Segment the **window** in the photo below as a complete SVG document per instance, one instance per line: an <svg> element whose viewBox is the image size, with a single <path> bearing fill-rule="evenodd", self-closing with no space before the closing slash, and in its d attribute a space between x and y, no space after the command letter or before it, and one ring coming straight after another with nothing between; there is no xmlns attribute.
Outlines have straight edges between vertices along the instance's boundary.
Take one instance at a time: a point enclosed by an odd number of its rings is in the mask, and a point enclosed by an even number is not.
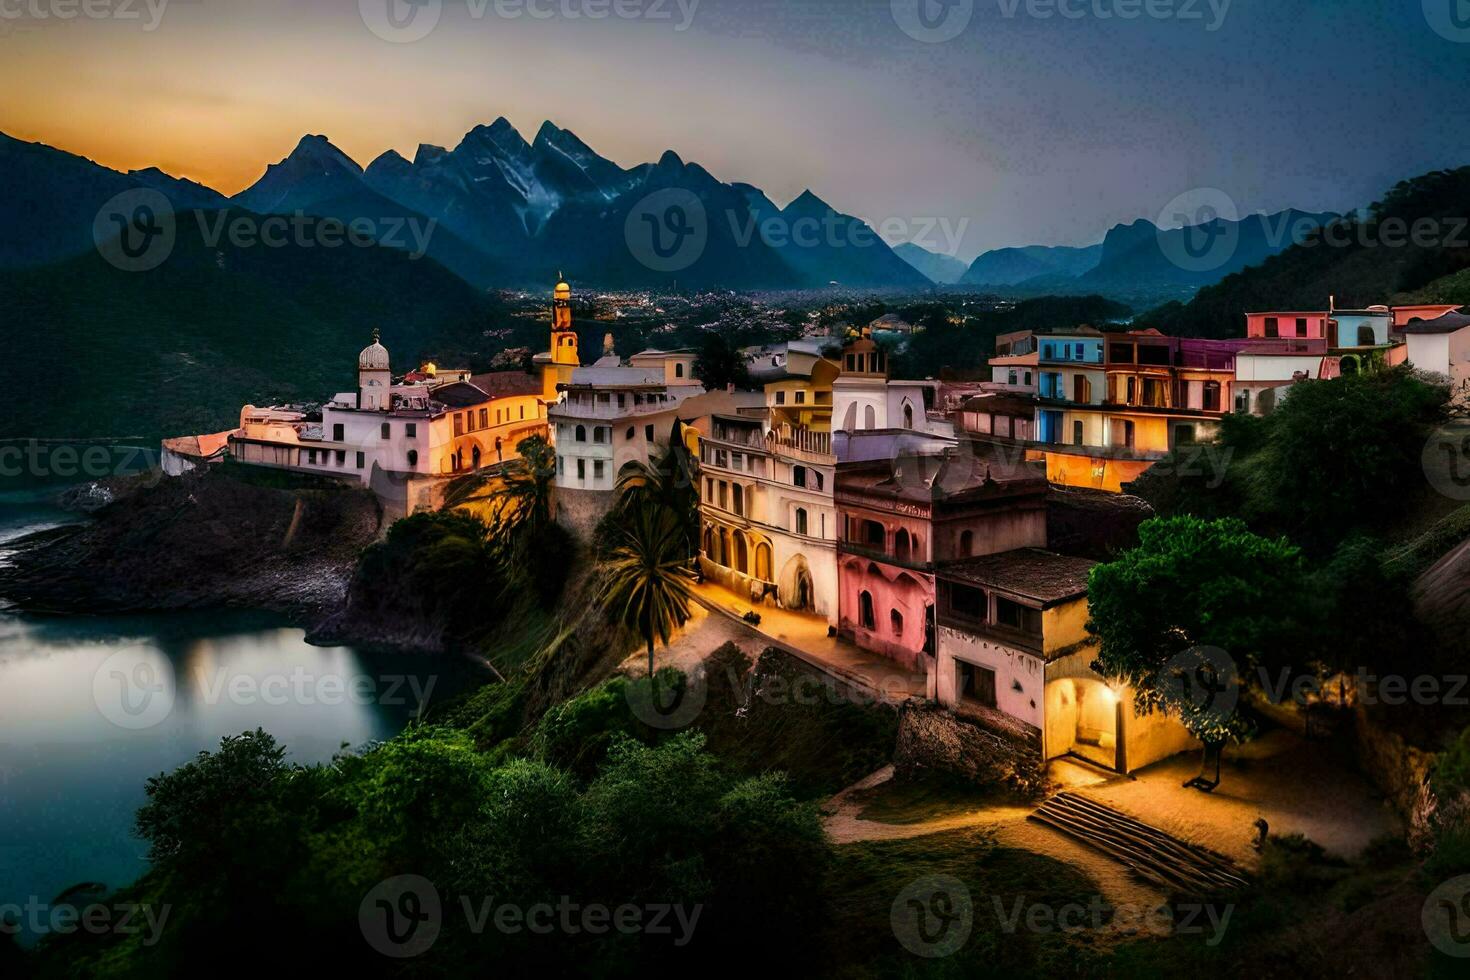
<svg viewBox="0 0 1470 980"><path fill-rule="evenodd" d="M1040 615L1038 611L1002 597L996 597L996 620L998 624L1015 629L1035 633L1040 631Z"/></svg>
<svg viewBox="0 0 1470 980"><path fill-rule="evenodd" d="M785 405L785 396L786 394L784 390L778 390L776 393L776 399L775 403L778 405Z"/></svg>
<svg viewBox="0 0 1470 980"><path fill-rule="evenodd" d="M996 675L994 670L976 665L960 660L956 660L956 686L958 697L962 700L975 703L992 709L997 707L996 692Z"/></svg>
<svg viewBox="0 0 1470 980"><path fill-rule="evenodd" d="M1015 387L1018 383L1018 372L1014 370L1010 370L1008 374L1008 384Z"/></svg>
<svg viewBox="0 0 1470 980"><path fill-rule="evenodd" d="M1371 325L1361 325L1358 329L1358 346L1376 346L1376 341L1374 331Z"/></svg>
<svg viewBox="0 0 1470 980"><path fill-rule="evenodd" d="M985 622L988 617L988 608L987 595L983 590L969 586L952 583L949 587L949 599L950 611L956 615L979 622Z"/></svg>
<svg viewBox="0 0 1470 980"><path fill-rule="evenodd" d="M479 410L479 428L483 429L489 427L488 413L488 409L484 408ZM501 423L501 418L502 414L501 410L497 410L496 417L497 424Z"/></svg>
<svg viewBox="0 0 1470 980"><path fill-rule="evenodd" d="M1175 438L1176 444L1194 444L1196 440L1196 427L1192 424L1180 424L1175 427Z"/></svg>
<svg viewBox="0 0 1470 980"><path fill-rule="evenodd" d="M815 482L815 490L822 491L824 482L822 472L813 470L812 472Z"/></svg>
<svg viewBox="0 0 1470 980"><path fill-rule="evenodd" d="M865 429L871 430L876 428L876 415L875 408L870 405L865 407L864 414L864 425Z"/></svg>
<svg viewBox="0 0 1470 980"><path fill-rule="evenodd" d="M718 497L719 507L722 509L728 509L728 484L724 481L720 481L718 485L719 486Z"/></svg>
<svg viewBox="0 0 1470 980"><path fill-rule="evenodd" d="M895 555L901 561L908 561L911 556L911 544L908 532L901 528L895 535L894 544Z"/></svg>
<svg viewBox="0 0 1470 980"><path fill-rule="evenodd" d="M681 362L676 362L675 367L675 374L676 378L681 378L685 377L685 365Z"/></svg>
<svg viewBox="0 0 1470 980"><path fill-rule="evenodd" d="M603 478L605 470L605 461L601 460L594 460L594 478L599 480Z"/></svg>
<svg viewBox="0 0 1470 980"><path fill-rule="evenodd" d="M626 435L626 440L631 441L635 438L636 432L636 427L630 426L627 430Z"/></svg>
<svg viewBox="0 0 1470 980"><path fill-rule="evenodd" d="M577 477L578 481L585 481L586 475L586 460L578 457L577 462Z"/></svg>
<svg viewBox="0 0 1470 980"><path fill-rule="evenodd" d="M733 510L735 514L744 516L744 489L742 485L738 484L732 484Z"/></svg>
<svg viewBox="0 0 1470 980"><path fill-rule="evenodd" d="M914 413L912 405L906 401L903 407L903 427L906 429L912 429L914 426Z"/></svg>
<svg viewBox="0 0 1470 980"><path fill-rule="evenodd" d="M869 520L863 522L862 528L863 534L862 543L870 547L883 548L886 542L885 530L882 524Z"/></svg>
<svg viewBox="0 0 1470 980"><path fill-rule="evenodd" d="M1032 383L1032 374L1029 370L1024 373L1024 385L1029 387Z"/></svg>
<svg viewBox="0 0 1470 980"><path fill-rule="evenodd" d="M1221 394L1222 390L1220 382L1212 381L1206 381L1203 386L1203 411L1221 411Z"/></svg>
<svg viewBox="0 0 1470 980"><path fill-rule="evenodd" d="M340 423L333 425L333 441L342 442L345 438L344 425Z"/></svg>
<svg viewBox="0 0 1470 980"><path fill-rule="evenodd" d="M385 422L381 424L380 431L380 438L383 440L389 440L391 437L391 428L390 424Z"/></svg>
<svg viewBox="0 0 1470 980"><path fill-rule="evenodd" d="M1267 317L1264 322L1264 336L1268 338L1279 338L1279 327L1278 318L1272 317Z"/></svg>
<svg viewBox="0 0 1470 980"><path fill-rule="evenodd" d="M523 420L525 419L525 407L523 404L520 408L520 419Z"/></svg>
<svg viewBox="0 0 1470 980"><path fill-rule="evenodd" d="M575 441L581 443L586 443L586 430L585 426L578 425L575 430Z"/></svg>
<svg viewBox="0 0 1470 980"><path fill-rule="evenodd" d="M1296 323L1296 337L1306 337L1308 332L1308 322L1306 318L1297 318Z"/></svg>
<svg viewBox="0 0 1470 980"><path fill-rule="evenodd" d="M356 452L356 468L361 469L365 468L365 452Z"/></svg>
<svg viewBox="0 0 1470 980"><path fill-rule="evenodd" d="M464 413L456 413L453 417L453 430L456 437L464 435Z"/></svg>
<svg viewBox="0 0 1470 980"><path fill-rule="evenodd" d="M625 407L626 396L625 393L619 392L617 395L617 404L620 409Z"/></svg>
<svg viewBox="0 0 1470 980"><path fill-rule="evenodd" d="M805 404L806 393L803 391L797 391L795 394L795 404L800 405Z"/></svg>
<svg viewBox="0 0 1470 980"><path fill-rule="evenodd" d="M405 435L409 438L416 438L417 432L417 427L416 423L408 423L405 427Z"/></svg>
<svg viewBox="0 0 1470 980"><path fill-rule="evenodd" d="M603 444L609 443L611 435L610 428L606 427L594 427L593 436L594 443Z"/></svg>
<svg viewBox="0 0 1470 980"><path fill-rule="evenodd" d="M892 634L895 638L901 638L903 634L904 619L900 611L893 609L890 613L890 623Z"/></svg>
<svg viewBox="0 0 1470 980"><path fill-rule="evenodd" d="M1072 444L1079 446L1084 445L1084 422L1080 420L1074 420L1073 425L1073 433Z"/></svg>
<svg viewBox="0 0 1470 980"><path fill-rule="evenodd" d="M409 450L406 455L407 465L411 468L417 467L418 463L418 452L415 450Z"/></svg>
<svg viewBox="0 0 1470 980"><path fill-rule="evenodd" d="M559 476L564 476L566 468L565 465L565 456L557 456L557 471Z"/></svg>
<svg viewBox="0 0 1470 980"><path fill-rule="evenodd" d="M338 450L335 454L335 461L338 466L344 466L346 462L346 450Z"/></svg>
<svg viewBox="0 0 1470 980"><path fill-rule="evenodd" d="M808 535L808 515L806 509L798 508L795 512L795 532L802 535Z"/></svg>
<svg viewBox="0 0 1470 980"><path fill-rule="evenodd" d="M655 438L653 425L647 425L645 428L645 437L648 442L653 442Z"/></svg>
<svg viewBox="0 0 1470 980"><path fill-rule="evenodd" d="M309 464L315 464L317 461L317 454L315 450L307 450L307 460Z"/></svg>
<svg viewBox="0 0 1470 980"><path fill-rule="evenodd" d="M805 467L801 466L794 466L792 470L792 482L795 487L805 488L807 484L806 479L807 471Z"/></svg>
<svg viewBox="0 0 1470 980"><path fill-rule="evenodd" d="M961 533L959 540L959 553L960 557L969 557L974 556L974 533L970 530L966 530Z"/></svg>
<svg viewBox="0 0 1470 980"><path fill-rule="evenodd" d="M862 591L859 597L859 616L861 628L872 630L876 628L873 600L870 592Z"/></svg>

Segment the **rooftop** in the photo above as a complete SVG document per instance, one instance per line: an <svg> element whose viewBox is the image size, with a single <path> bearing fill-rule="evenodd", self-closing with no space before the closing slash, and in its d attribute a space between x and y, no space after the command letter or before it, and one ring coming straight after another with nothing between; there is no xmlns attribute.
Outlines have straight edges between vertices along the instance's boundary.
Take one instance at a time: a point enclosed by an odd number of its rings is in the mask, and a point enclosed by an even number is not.
<svg viewBox="0 0 1470 980"><path fill-rule="evenodd" d="M1403 334L1410 335L1449 334L1470 327L1470 317L1463 313L1451 312L1433 320L1421 321L1407 325L1401 329Z"/></svg>
<svg viewBox="0 0 1470 980"><path fill-rule="evenodd" d="M1065 556L1040 549L1029 548L969 559L944 565L938 574L946 579L1000 590L1039 602L1045 607L1086 595L1089 573L1096 563L1086 559Z"/></svg>

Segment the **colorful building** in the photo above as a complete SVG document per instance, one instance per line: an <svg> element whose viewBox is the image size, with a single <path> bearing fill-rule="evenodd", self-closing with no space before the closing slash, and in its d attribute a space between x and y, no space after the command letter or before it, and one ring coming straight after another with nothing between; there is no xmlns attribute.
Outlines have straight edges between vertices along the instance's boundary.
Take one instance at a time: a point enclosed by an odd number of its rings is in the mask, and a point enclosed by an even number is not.
<svg viewBox="0 0 1470 980"><path fill-rule="evenodd" d="M1097 655L1096 643L1088 633L1087 580L1093 562L1029 548L944 564L937 572L937 701L960 717L981 725L1020 732L1036 741L1041 758L1049 760L1070 756L1125 774L1198 744L1178 722L1158 714L1140 715L1134 707L1132 689L1106 681L1090 668Z"/></svg>
<svg viewBox="0 0 1470 980"><path fill-rule="evenodd" d="M872 461L838 463L835 497L841 525L838 547L839 633L914 670L926 670L933 679L933 613L935 570L945 563L969 557L1045 545L1047 484L1041 468L984 444L966 443L942 455L900 455Z"/></svg>

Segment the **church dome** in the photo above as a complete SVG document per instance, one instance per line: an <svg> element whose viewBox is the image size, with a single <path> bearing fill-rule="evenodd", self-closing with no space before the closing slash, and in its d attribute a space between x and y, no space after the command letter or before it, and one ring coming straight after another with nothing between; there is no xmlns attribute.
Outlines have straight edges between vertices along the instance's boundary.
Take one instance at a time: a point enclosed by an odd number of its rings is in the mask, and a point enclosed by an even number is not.
<svg viewBox="0 0 1470 980"><path fill-rule="evenodd" d="M359 356L359 370L390 370L390 361L389 352L379 341L379 333L375 329L372 345L362 350Z"/></svg>

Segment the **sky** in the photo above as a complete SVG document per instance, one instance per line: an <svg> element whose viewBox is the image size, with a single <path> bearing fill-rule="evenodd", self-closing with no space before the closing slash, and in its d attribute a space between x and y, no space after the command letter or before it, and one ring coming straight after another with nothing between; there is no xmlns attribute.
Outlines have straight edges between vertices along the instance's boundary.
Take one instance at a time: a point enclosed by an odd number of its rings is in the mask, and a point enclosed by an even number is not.
<svg viewBox="0 0 1470 980"><path fill-rule="evenodd" d="M1437 168L1470 164L1470 19L1451 17L1462 0L480 0L0 0L0 131L84 155L119 170L157 166L232 194L248 186L308 133L323 134L363 165L391 147L411 158L420 142L453 147L471 127L505 115L529 140L548 118L625 167L656 159L670 148L724 180L754 183L782 205L809 188L838 210L865 218L885 233L969 260L987 248L1032 244L1093 245L1113 224L1180 213L1171 203L1220 190L1241 214L1287 208L1341 211L1371 203L1397 181Z"/></svg>

